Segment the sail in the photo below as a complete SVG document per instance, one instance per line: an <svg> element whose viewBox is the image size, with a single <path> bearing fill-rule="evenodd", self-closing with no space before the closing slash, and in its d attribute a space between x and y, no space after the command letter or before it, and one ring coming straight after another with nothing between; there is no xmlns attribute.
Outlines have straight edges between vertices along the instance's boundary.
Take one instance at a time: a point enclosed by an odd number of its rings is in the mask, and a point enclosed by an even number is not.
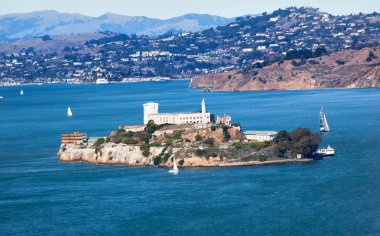
<svg viewBox="0 0 380 236"><path fill-rule="evenodd" d="M68 117L72 117L72 115L73 115L70 107L68 107L67 115Z"/></svg>
<svg viewBox="0 0 380 236"><path fill-rule="evenodd" d="M323 106L320 112L320 131L323 132L330 132L330 129L328 124L327 121L324 111Z"/></svg>
<svg viewBox="0 0 380 236"><path fill-rule="evenodd" d="M178 171L178 170L174 156L173 158L173 170Z"/></svg>
<svg viewBox="0 0 380 236"><path fill-rule="evenodd" d="M324 131L326 132L330 132L330 129L328 124L327 121L325 114L324 115Z"/></svg>
<svg viewBox="0 0 380 236"><path fill-rule="evenodd" d="M20 95L24 95L24 93L22 89L21 88Z"/></svg>

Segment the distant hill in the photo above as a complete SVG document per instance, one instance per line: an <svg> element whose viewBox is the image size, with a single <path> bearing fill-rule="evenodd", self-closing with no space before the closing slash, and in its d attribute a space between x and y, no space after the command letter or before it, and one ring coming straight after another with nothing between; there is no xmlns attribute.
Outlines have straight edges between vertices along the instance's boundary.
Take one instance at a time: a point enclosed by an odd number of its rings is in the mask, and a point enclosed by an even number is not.
<svg viewBox="0 0 380 236"><path fill-rule="evenodd" d="M275 89L278 84L283 84L276 89L286 89L298 70L310 81L314 78L322 78L315 83L325 80L326 84L310 84L317 87L345 86L339 82L335 85L329 83L325 75L331 78L336 75L352 79L359 78L361 82L357 86L367 86L365 75L378 77L378 67L361 75L355 72L366 71L366 63L362 63L363 59L357 60L361 67L354 71L350 70L356 66L354 62L348 62L344 57L327 64L336 69L338 73L332 73L328 66L314 59L340 51L352 52L348 49L358 50L371 47L380 47L380 13L334 16L315 8L305 7L298 8L292 7L258 15L239 17L229 24L191 33L165 34L155 37L122 34L109 32L68 35L47 35L10 43L0 43L0 81L25 83L31 81L41 83L48 82L61 83L74 81L78 83L93 82L98 78L106 78L111 81L121 81L125 78L136 77L150 77L161 76L175 78L190 78L205 74L218 74L222 72L229 72L224 84L209 85L218 90L240 90L259 89ZM187 15L179 19L173 18L172 22L183 22L183 18L190 19L194 17L201 21L198 15ZM105 15L104 18L118 18L114 15ZM370 58L374 63L380 56L374 52L377 58ZM285 65L290 65L290 70L281 67ZM276 83L277 79L287 81L282 83ZM283 61L284 65L274 66ZM364 52L363 56L368 56L369 52ZM264 67L274 70L260 69ZM300 86L307 86L300 82ZM372 81L368 86L373 86ZM165 31L160 28L155 29Z"/></svg>
<svg viewBox="0 0 380 236"><path fill-rule="evenodd" d="M60 13L60 12L50 10L48 11L39 11L27 13L9 14L0 16L0 41L7 42L47 35L79 34L109 31L118 33L157 36L169 32L177 33L186 32L193 32L228 24L235 19L203 14L189 14L164 20L151 18L140 16L127 16L109 13L103 15L98 17L91 17L79 14Z"/></svg>
<svg viewBox="0 0 380 236"><path fill-rule="evenodd" d="M215 91L242 91L265 90L302 89L331 88L347 88L376 87L380 86L380 47L372 47L359 50L346 50L340 51L327 55L315 58L287 60L283 61L261 68L256 68L241 70L235 70L223 73L202 75L193 80L191 84L192 87L206 87L211 88Z"/></svg>

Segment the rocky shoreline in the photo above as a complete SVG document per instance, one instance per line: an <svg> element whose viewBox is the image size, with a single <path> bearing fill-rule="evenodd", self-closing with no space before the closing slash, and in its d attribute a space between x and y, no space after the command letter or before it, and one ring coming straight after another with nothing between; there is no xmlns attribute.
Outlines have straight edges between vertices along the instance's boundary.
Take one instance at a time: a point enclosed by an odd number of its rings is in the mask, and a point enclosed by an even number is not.
<svg viewBox="0 0 380 236"><path fill-rule="evenodd" d="M255 142L249 141L239 127L234 126L228 127L222 125L197 128L190 125L175 126L171 125L161 125L151 134L145 131L140 131L134 132L121 129L114 131L105 139L100 138L93 144L84 143L80 144L72 144L62 143L57 155L62 162L84 162L92 164L113 164L135 166L149 166L172 167L174 159L179 167L226 167L294 163L307 163L315 160L310 156L306 156L310 158L296 158L295 153L300 151L293 150L292 146L299 148L298 140L302 140L304 144L306 139L314 148L317 147L320 141L317 137L314 142L312 138L317 135L306 129L297 129L289 133L282 131L272 142ZM302 147L302 150L314 151ZM294 144L290 143L292 137Z"/></svg>
<svg viewBox="0 0 380 236"><path fill-rule="evenodd" d="M109 165L114 164L118 165L139 166L154 166L154 157L160 154L164 148L164 147L151 148L152 156L144 157L140 151L138 146L134 146L122 144L105 146L102 150L97 153L95 149L85 148L79 145L68 145L62 144L57 154L62 162L84 162L92 164L105 164ZM214 158L205 159L205 158L194 156L190 156L185 159L186 160L180 167L222 167L245 166L277 164L298 163L308 163L315 160L311 158L306 158L298 159L294 158L263 161L240 161L236 160L220 161L220 159ZM173 163L171 159L166 162L157 166L164 167L172 167Z"/></svg>

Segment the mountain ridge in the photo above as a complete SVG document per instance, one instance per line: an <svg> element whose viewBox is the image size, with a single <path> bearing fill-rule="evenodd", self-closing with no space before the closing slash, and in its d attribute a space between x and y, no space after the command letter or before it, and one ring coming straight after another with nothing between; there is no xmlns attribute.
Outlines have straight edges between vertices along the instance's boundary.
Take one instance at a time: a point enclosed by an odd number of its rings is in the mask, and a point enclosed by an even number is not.
<svg viewBox="0 0 380 236"><path fill-rule="evenodd" d="M117 33L156 36L169 32L179 33L184 32L193 32L228 24L236 18L227 18L213 15L192 13L167 19L163 19L151 18L143 16L129 16L112 13L106 13L97 17L88 16L77 13L64 13L53 10L38 11L25 13L17 13L2 15L0 17L0 41L6 42L15 41L48 35L77 34L102 32L103 31L109 31Z"/></svg>

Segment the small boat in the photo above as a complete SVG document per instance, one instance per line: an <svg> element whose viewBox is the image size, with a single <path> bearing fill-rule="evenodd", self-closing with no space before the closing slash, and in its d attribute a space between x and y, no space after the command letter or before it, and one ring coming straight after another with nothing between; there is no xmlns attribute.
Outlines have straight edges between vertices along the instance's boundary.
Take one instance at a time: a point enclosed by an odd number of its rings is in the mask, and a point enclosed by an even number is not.
<svg viewBox="0 0 380 236"><path fill-rule="evenodd" d="M5 97L1 96L0 95L0 99L3 99Z"/></svg>
<svg viewBox="0 0 380 236"><path fill-rule="evenodd" d="M23 96L24 94L24 92L21 88L20 93L20 95Z"/></svg>
<svg viewBox="0 0 380 236"><path fill-rule="evenodd" d="M328 144L327 148L318 149L316 153L317 154L321 156L333 156L335 154L335 150L329 145Z"/></svg>
<svg viewBox="0 0 380 236"><path fill-rule="evenodd" d="M168 171L169 173L178 174L178 170L175 159L173 156L173 169L172 169Z"/></svg>
<svg viewBox="0 0 380 236"><path fill-rule="evenodd" d="M67 117L72 117L72 115L73 115L70 107L68 107L67 113Z"/></svg>
<svg viewBox="0 0 380 236"><path fill-rule="evenodd" d="M331 132L330 128L327 121L326 116L324 112L323 106L320 112L320 132Z"/></svg>
<svg viewBox="0 0 380 236"><path fill-rule="evenodd" d="M205 88L200 91L202 92L211 92L211 89L209 88Z"/></svg>
<svg viewBox="0 0 380 236"><path fill-rule="evenodd" d="M103 78L98 79L96 80L96 84L108 84L109 83L107 79Z"/></svg>

